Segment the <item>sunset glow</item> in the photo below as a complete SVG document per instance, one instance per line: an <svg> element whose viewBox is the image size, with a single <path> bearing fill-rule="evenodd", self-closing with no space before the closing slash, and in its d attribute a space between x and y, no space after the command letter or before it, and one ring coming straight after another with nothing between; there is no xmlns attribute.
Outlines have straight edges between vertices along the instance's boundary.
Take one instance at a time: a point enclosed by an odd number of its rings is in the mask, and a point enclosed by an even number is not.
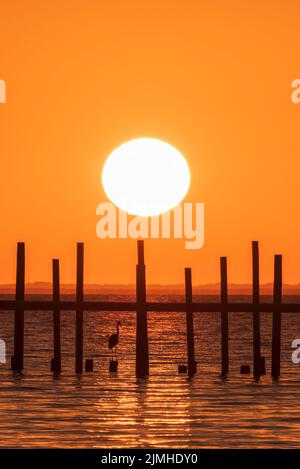
<svg viewBox="0 0 300 469"><path fill-rule="evenodd" d="M36 0L28 2L2 2L0 20L1 58L0 77L6 83L6 104L0 104L1 161L3 177L1 187L1 216L7 225L2 231L0 284L13 284L15 280L15 247L17 240L28 243L29 264L26 270L26 282L51 281L50 257L63 259L62 282L73 283L75 278L74 247L78 239L87 243L85 278L88 283L113 284L133 283L136 276L131 264L136 248L134 239L99 240L95 233L97 204L108 201L101 182L102 169L109 154L123 143L142 136L154 137L169 143L181 152L187 160L192 182L184 202L205 202L205 243L198 256L183 248L180 240L147 240L151 255L148 279L150 283L175 284L182 281L182 271L188 264L193 270L195 284L215 283L219 281L218 263L211 261L224 253L231 259L229 277L232 283L248 283L252 280L248 246L252 239L258 239L263 251L261 281L268 284L273 278L272 254L279 251L284 257L285 283L299 284L300 246L300 220L298 216L300 153L299 125L300 105L292 101L291 96L297 98L295 80L300 79L299 2L180 2L155 0L148 4L139 1L81 2L47 2L47 8Z"/></svg>

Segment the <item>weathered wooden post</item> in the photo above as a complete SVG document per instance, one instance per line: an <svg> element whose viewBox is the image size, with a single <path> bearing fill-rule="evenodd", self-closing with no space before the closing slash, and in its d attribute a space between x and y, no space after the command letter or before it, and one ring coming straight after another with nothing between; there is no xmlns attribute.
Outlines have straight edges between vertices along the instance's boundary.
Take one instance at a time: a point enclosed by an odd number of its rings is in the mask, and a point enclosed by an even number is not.
<svg viewBox="0 0 300 469"><path fill-rule="evenodd" d="M60 308L59 304L60 300L60 288L59 259L53 259L52 262L53 284L53 300L54 304L53 317L53 330L54 352L54 356L51 363L51 371L57 373L61 373L61 348L60 325Z"/></svg>
<svg viewBox="0 0 300 469"><path fill-rule="evenodd" d="M274 308L272 326L272 378L277 380L280 375L280 363L281 321L281 312L280 308L282 297L282 255L275 255L274 260L274 281L273 300Z"/></svg>
<svg viewBox="0 0 300 469"><path fill-rule="evenodd" d="M259 284L259 250L258 241L252 241L252 275L253 279L252 288L253 315L253 375L255 379L259 378L261 374L261 366L260 343L260 318L259 303L260 299Z"/></svg>
<svg viewBox="0 0 300 469"><path fill-rule="evenodd" d="M187 307L186 314L187 336L187 345L188 367L188 374L191 378L195 374L196 370L196 365L194 353L194 339L193 320L192 297L192 285L191 268L185 268L185 285L186 307Z"/></svg>
<svg viewBox="0 0 300 469"><path fill-rule="evenodd" d="M82 373L83 369L83 311L81 305L83 301L83 281L84 259L84 243L77 243L77 268L76 291L76 301L77 305L76 314L76 335L75 358L75 372L78 374Z"/></svg>
<svg viewBox="0 0 300 469"><path fill-rule="evenodd" d="M25 282L25 245L22 241L17 244L17 260L16 283L16 300L15 319L14 342L14 355L11 360L11 368L15 371L23 371L24 341L24 310Z"/></svg>
<svg viewBox="0 0 300 469"><path fill-rule="evenodd" d="M227 305L228 301L227 273L227 257L220 257L221 282L221 352L222 356L221 361L221 372L222 376L227 376L229 369L229 360L228 337L228 309Z"/></svg>
<svg viewBox="0 0 300 469"><path fill-rule="evenodd" d="M136 299L137 305L136 328L136 376L140 378L147 376L149 373L149 365L148 342L147 314L146 305L146 282L145 275L144 252L144 240L138 240L138 263L136 267Z"/></svg>

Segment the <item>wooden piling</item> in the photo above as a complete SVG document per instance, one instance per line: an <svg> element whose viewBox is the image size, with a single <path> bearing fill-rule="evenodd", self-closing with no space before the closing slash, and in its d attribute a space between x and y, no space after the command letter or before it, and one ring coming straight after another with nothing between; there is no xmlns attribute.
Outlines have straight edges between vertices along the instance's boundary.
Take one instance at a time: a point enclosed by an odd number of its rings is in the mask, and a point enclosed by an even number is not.
<svg viewBox="0 0 300 469"><path fill-rule="evenodd" d="M78 307L78 303L83 303L83 282L84 260L84 243L77 243L77 268L76 291L76 300L77 304L76 317L76 329L75 362L75 371L77 374L81 374L83 370L83 311L81 307Z"/></svg>
<svg viewBox="0 0 300 469"><path fill-rule="evenodd" d="M191 378L195 374L196 370L196 366L194 352L194 339L193 320L192 297L192 285L191 268L185 268L185 292L187 309L186 314L187 336L187 346L188 368L188 374Z"/></svg>
<svg viewBox="0 0 300 469"><path fill-rule="evenodd" d="M144 240L138 240L138 263L136 267L136 299L137 305L136 328L136 377L141 378L147 376L149 373L149 364L148 341L147 315L146 304L146 282L145 275L144 252Z"/></svg>
<svg viewBox="0 0 300 469"><path fill-rule="evenodd" d="M255 379L259 378L261 374L260 339L260 318L259 303L260 299L259 284L259 248L258 241L252 241L252 281L253 315L253 375Z"/></svg>
<svg viewBox="0 0 300 469"><path fill-rule="evenodd" d="M60 284L59 263L59 259L53 259L52 262L53 284L53 300L54 304L53 317L53 330L54 352L54 356L52 370L56 373L61 373L61 348L60 325L60 309L59 305L60 299Z"/></svg>
<svg viewBox="0 0 300 469"><path fill-rule="evenodd" d="M220 260L221 286L221 376L227 376L229 369L229 358L228 335L228 305L227 307L228 299L227 272L227 257L221 257Z"/></svg>
<svg viewBox="0 0 300 469"><path fill-rule="evenodd" d="M16 282L16 301L15 318L14 341L14 355L11 361L12 369L15 371L23 371L24 343L24 310L25 282L25 245L22 241L17 244L17 259Z"/></svg>
<svg viewBox="0 0 300 469"><path fill-rule="evenodd" d="M274 309L273 313L272 330L272 363L271 367L272 371L272 379L278 379L280 375L280 363L281 329L281 311L280 307L282 298L282 255L275 255L274 260L274 278L273 301Z"/></svg>

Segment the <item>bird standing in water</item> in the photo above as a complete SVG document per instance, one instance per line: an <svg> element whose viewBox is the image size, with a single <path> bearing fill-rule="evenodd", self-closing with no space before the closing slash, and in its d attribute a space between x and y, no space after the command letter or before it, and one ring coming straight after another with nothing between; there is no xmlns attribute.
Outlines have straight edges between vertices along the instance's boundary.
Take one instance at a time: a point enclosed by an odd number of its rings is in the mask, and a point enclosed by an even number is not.
<svg viewBox="0 0 300 469"><path fill-rule="evenodd" d="M118 343L119 337L119 327L121 326L121 322L119 320L117 323L117 333L112 334L109 338L109 341L108 346L111 351L112 349L112 359L114 358L113 351L114 349L115 351L115 358L117 355L116 348Z"/></svg>

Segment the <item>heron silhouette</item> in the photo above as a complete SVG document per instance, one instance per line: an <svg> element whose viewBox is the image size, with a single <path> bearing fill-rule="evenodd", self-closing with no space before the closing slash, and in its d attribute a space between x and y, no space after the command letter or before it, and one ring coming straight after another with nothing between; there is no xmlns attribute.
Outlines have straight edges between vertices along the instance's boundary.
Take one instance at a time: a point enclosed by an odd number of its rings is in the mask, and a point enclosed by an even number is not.
<svg viewBox="0 0 300 469"><path fill-rule="evenodd" d="M111 351L112 349L112 360L114 357L113 351L115 350L115 358L117 355L116 348L118 343L119 337L119 327L121 326L121 322L119 320L117 323L117 333L112 334L109 338L109 341L108 346Z"/></svg>

